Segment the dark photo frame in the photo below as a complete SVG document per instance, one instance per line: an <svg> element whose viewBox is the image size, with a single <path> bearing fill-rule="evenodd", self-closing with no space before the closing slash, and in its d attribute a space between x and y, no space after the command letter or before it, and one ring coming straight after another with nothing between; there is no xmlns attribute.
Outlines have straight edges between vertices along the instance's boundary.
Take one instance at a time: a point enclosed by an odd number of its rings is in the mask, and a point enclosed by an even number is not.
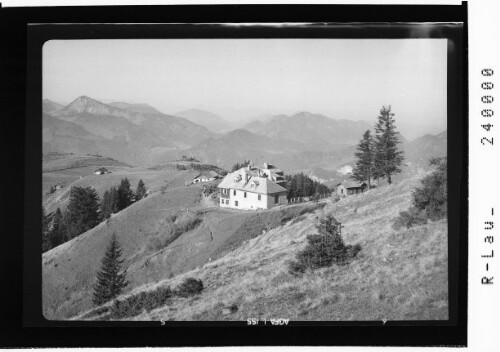
<svg viewBox="0 0 500 352"><path fill-rule="evenodd" d="M352 345L357 346L415 346L444 345L465 346L467 342L467 215L467 134L467 7L455 6L413 5L409 6L353 5L317 5L173 6L91 7L12 9L2 11L3 27L17 29L7 45L17 49L17 77L11 71L11 79L18 81L11 91L23 107L25 119L17 118L17 131L24 132L23 154L24 160L24 227L22 259L17 257L17 269L22 264L22 278L15 279L22 290L22 303L17 296L18 310L22 305L22 316L12 313L20 319L8 346L72 347L81 346L95 347L176 346ZM165 39L169 38L374 38L444 38L448 40L447 72L448 158L448 251L449 319L429 321L374 321L308 322L294 321L286 326L248 326L247 322L129 322L121 321L103 322L46 320L42 314L40 212L41 197L42 95L42 51L44 43L50 40L93 39ZM124 333L128 327L137 327L131 335ZM254 25L237 26L224 23L249 23ZM25 102L21 81L26 80ZM12 244L21 248L20 238ZM282 22L287 26L265 25Z"/></svg>

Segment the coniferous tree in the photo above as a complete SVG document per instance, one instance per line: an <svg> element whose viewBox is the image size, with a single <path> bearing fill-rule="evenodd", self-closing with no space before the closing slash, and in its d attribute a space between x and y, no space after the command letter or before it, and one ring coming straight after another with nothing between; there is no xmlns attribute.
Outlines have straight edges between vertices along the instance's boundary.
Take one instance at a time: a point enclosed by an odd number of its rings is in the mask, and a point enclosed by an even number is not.
<svg viewBox="0 0 500 352"><path fill-rule="evenodd" d="M441 158L434 158L430 160L430 165L437 167L433 172L425 177L421 181L421 185L414 190L413 195L412 205L417 209L424 212L431 221L435 221L447 217L447 197L447 160L446 156Z"/></svg>
<svg viewBox="0 0 500 352"><path fill-rule="evenodd" d="M50 233L49 229L50 221L50 215L46 215L45 209L42 205L42 252L46 252L52 248L50 238Z"/></svg>
<svg viewBox="0 0 500 352"><path fill-rule="evenodd" d="M318 234L307 235L307 246L301 251L296 254L297 261L291 262L289 268L291 273L302 273L309 268L316 269L323 267L327 267L336 264L341 265L348 264L351 258L355 257L361 249L361 245L346 245L343 240L341 234L341 223L331 214L320 220L318 227L317 225Z"/></svg>
<svg viewBox="0 0 500 352"><path fill-rule="evenodd" d="M325 194L330 193L329 188L325 185L319 182L313 180L308 176L303 173L299 173L294 175L286 175L285 178L287 182L286 186L287 192L287 199L298 197L307 197L312 196L316 194Z"/></svg>
<svg viewBox="0 0 500 352"><path fill-rule="evenodd" d="M50 233L50 240L52 248L56 247L68 240L66 234L62 211L58 208L55 213L53 219L52 225L52 229Z"/></svg>
<svg viewBox="0 0 500 352"><path fill-rule="evenodd" d="M246 159L241 163L237 162L237 163L233 165L231 173L232 172L236 171L243 167L248 166L250 164L250 160L246 160Z"/></svg>
<svg viewBox="0 0 500 352"><path fill-rule="evenodd" d="M94 305L100 305L109 301L115 298L122 293L123 289L128 285L126 278L126 274L121 269L124 260L120 259L122 252L115 233L114 232L101 263L101 267L97 274L97 279L94 286L93 301Z"/></svg>
<svg viewBox="0 0 500 352"><path fill-rule="evenodd" d="M118 193L118 211L120 211L126 208L133 203L134 199L134 194L132 190L130 188L130 184L129 180L127 178L123 179L122 179L119 187L117 191Z"/></svg>
<svg viewBox="0 0 500 352"><path fill-rule="evenodd" d="M70 193L70 200L64 218L68 240L69 240L96 226L100 222L99 209L99 197L96 191L90 187L72 187Z"/></svg>
<svg viewBox="0 0 500 352"><path fill-rule="evenodd" d="M403 152L397 149L400 142L397 135L395 124L394 113L391 112L391 106L387 107L383 106L378 117L378 121L375 126L375 147L374 170L374 175L377 179L381 177L387 177L388 183L391 184L393 175L403 171L399 167L404 159Z"/></svg>
<svg viewBox="0 0 500 352"><path fill-rule="evenodd" d="M110 191L106 190L103 195L100 208L100 214L101 220L105 220L109 218L113 212L111 206L113 205L111 204Z"/></svg>
<svg viewBox="0 0 500 352"><path fill-rule="evenodd" d="M371 178L373 174L374 164L374 142L369 129L363 134L363 139L359 142L355 156L357 159L356 164L351 177L360 182L367 181L369 190L371 187Z"/></svg>
<svg viewBox="0 0 500 352"><path fill-rule="evenodd" d="M141 199L145 197L147 191L144 183L142 179L140 179L137 186L135 194L136 201Z"/></svg>
<svg viewBox="0 0 500 352"><path fill-rule="evenodd" d="M119 196L117 188L113 186L110 190L109 193L109 200L110 204L111 214L116 213L119 211L118 206Z"/></svg>

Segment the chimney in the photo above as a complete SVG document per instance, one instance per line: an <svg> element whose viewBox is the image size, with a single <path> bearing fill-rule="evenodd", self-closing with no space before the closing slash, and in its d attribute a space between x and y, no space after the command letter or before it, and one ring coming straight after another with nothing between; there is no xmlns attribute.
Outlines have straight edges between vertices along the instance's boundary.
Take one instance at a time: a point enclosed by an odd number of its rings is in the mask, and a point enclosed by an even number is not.
<svg viewBox="0 0 500 352"><path fill-rule="evenodd" d="M268 169L268 164L266 161L263 165L264 170L265 169Z"/></svg>

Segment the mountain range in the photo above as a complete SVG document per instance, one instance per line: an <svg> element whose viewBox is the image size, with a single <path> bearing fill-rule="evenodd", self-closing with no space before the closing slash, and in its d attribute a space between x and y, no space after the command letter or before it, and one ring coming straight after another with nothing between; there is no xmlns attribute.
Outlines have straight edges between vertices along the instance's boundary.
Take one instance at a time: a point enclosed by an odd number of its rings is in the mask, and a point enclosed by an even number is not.
<svg viewBox="0 0 500 352"><path fill-rule="evenodd" d="M63 108L65 106L64 105L53 101L48 99L44 99L42 102L42 109L43 113L47 113L49 114L57 111Z"/></svg>
<svg viewBox="0 0 500 352"><path fill-rule="evenodd" d="M233 125L229 122L221 117L217 115L207 111L198 109L190 109L175 113L175 116L181 117L186 119L192 122L205 127L211 131L216 133L225 132L232 129Z"/></svg>
<svg viewBox="0 0 500 352"><path fill-rule="evenodd" d="M315 114L308 112L301 112L291 116L283 115L278 115L265 121L254 121L246 125L244 128L253 133L273 138L280 138L285 135L289 139L302 143L312 150L324 151L333 150L357 144L365 130L372 128L367 122L362 121L340 120L336 120L320 114Z"/></svg>
<svg viewBox="0 0 500 352"><path fill-rule="evenodd" d="M232 125L213 113L197 109L186 110L170 116L149 105L123 102L111 102L106 104L86 96L81 96L66 106L47 100L43 100L43 153L54 152L97 154L117 159L132 165L144 165L164 162L186 155L229 169L235 163L248 159L257 164L265 162L275 163L286 171L319 168L333 171L346 165L354 165L353 154L363 132L372 127L368 122L342 119L333 119L323 115L303 112L292 115L276 115L247 123L243 128L221 133ZM425 164L429 157L446 154L446 132L436 135L425 135L410 142L400 135L401 145L407 160L413 163Z"/></svg>
<svg viewBox="0 0 500 352"><path fill-rule="evenodd" d="M43 143L43 151L59 151L79 153L84 152L108 156L132 164L147 164L162 160L164 155L172 151L187 149L196 145L202 140L210 137L214 134L204 127L179 117L164 114L147 104L137 104L119 103L105 104L83 95L63 108L49 114L44 114L43 123L44 134Z"/></svg>

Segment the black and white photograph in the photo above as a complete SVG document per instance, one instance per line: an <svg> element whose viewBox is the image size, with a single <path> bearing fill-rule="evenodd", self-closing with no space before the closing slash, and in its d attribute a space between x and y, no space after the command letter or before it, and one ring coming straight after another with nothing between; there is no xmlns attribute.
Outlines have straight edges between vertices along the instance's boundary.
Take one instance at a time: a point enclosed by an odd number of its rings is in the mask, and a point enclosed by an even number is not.
<svg viewBox="0 0 500 352"><path fill-rule="evenodd" d="M447 161L448 99L448 42L446 38L182 38L174 39L114 39L48 40L43 46L42 69L42 294L43 316L50 321L238 321L250 325L286 325L294 321L446 321L450 318Z"/></svg>

